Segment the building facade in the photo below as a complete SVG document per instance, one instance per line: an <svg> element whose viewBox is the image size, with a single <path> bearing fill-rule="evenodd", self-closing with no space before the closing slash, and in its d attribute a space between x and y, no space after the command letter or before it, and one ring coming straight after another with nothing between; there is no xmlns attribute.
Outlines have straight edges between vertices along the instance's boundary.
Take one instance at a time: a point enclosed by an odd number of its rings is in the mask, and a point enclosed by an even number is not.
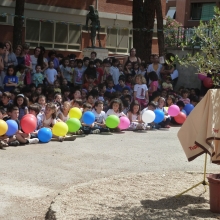
<svg viewBox="0 0 220 220"><path fill-rule="evenodd" d="M167 11L167 15L169 15L173 18L174 18L184 26L187 27L194 27L199 25L201 19L203 21L207 21L213 18L214 12L214 8L215 6L220 7L220 1L218 0L167 0L167 5L166 9Z"/></svg>
<svg viewBox="0 0 220 220"><path fill-rule="evenodd" d="M67 53L74 53L82 57L82 49L91 46L90 40L90 36L85 26L89 5L93 5L98 9L100 18L101 26L100 39L101 37L102 46L108 49L110 54L128 54L133 43L132 34L132 0L78 0L68 1L56 0L52 1L48 0L26 0L24 16L23 41L30 44L32 48L40 45L45 47L48 50L53 49ZM15 7L15 1L11 0L0 0L0 41L12 40L13 34L13 23ZM154 36L152 53L157 53L157 38ZM164 17L166 12L166 0L162 0Z"/></svg>

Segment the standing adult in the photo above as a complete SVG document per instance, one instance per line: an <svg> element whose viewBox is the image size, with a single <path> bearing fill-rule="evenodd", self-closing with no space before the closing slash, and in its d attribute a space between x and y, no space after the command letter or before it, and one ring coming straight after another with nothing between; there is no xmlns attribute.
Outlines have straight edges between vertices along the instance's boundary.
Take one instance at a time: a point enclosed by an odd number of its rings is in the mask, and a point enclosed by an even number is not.
<svg viewBox="0 0 220 220"><path fill-rule="evenodd" d="M23 47L20 45L18 45L15 51L15 54L17 59L18 65L22 65L20 64L25 65L25 60L23 54Z"/></svg>
<svg viewBox="0 0 220 220"><path fill-rule="evenodd" d="M29 53L29 46L28 44L24 44L23 47L23 55L25 62L25 68L26 66L25 73L25 77L24 82L26 85L30 85L32 81L31 79L32 63Z"/></svg>
<svg viewBox="0 0 220 220"><path fill-rule="evenodd" d="M158 55L154 55L154 58L151 60L153 61L152 64L149 65L147 71L148 74L153 71L156 72L156 73L158 77L158 81L160 84L161 78L160 74L162 67L162 66L159 62L159 57ZM149 83L150 85L150 80Z"/></svg>
<svg viewBox="0 0 220 220"><path fill-rule="evenodd" d="M5 48L3 56L4 64L4 69L1 73L1 79L3 80L6 74L8 67L8 66L12 65L16 67L18 63L17 60L16 56L12 50L12 45L10 41L6 41L5 44Z"/></svg>
<svg viewBox="0 0 220 220"><path fill-rule="evenodd" d="M127 62L131 62L133 66L133 62L134 63L136 62L140 64L141 63L141 59L140 58L136 56L136 49L134 48L133 47L130 51L130 57L129 55L125 61L125 65Z"/></svg>

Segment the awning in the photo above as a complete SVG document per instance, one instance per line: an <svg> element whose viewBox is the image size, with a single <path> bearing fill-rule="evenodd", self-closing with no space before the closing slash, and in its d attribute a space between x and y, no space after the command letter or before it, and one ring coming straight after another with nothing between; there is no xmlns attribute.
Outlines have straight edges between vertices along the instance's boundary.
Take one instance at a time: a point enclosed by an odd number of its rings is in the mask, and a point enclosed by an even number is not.
<svg viewBox="0 0 220 220"><path fill-rule="evenodd" d="M176 12L176 7L170 7L167 13L166 17L169 17L173 19Z"/></svg>

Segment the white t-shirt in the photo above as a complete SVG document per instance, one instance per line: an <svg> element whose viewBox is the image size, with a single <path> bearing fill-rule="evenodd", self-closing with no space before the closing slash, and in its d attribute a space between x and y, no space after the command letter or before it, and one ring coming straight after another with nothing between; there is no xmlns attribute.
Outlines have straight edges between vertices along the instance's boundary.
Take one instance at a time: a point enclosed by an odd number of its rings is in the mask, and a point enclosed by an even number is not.
<svg viewBox="0 0 220 220"><path fill-rule="evenodd" d="M103 123L103 119L105 119L105 112L103 111L102 110L100 114L98 114L95 110L94 108L92 111L95 116L95 122L99 123Z"/></svg>
<svg viewBox="0 0 220 220"><path fill-rule="evenodd" d="M57 71L54 69L52 69L48 68L45 72L45 77L46 75L48 82L49 80L49 83L53 84L55 80L57 75Z"/></svg>
<svg viewBox="0 0 220 220"><path fill-rule="evenodd" d="M106 113L105 115L105 119L110 115L115 115L119 117L126 116L123 112L119 112L121 113L117 112L117 114L113 109L109 109Z"/></svg>
<svg viewBox="0 0 220 220"><path fill-rule="evenodd" d="M147 88L146 84L140 84L142 85L138 84L135 84L134 88L134 92L136 92L136 98L141 99L145 99L146 97L146 91L148 91L148 86Z"/></svg>
<svg viewBox="0 0 220 220"><path fill-rule="evenodd" d="M57 121L55 120L57 119L53 119L51 116L49 119L46 119L46 117L43 113L42 116L42 121L43 127L51 127L52 124L52 128L54 124L55 125Z"/></svg>
<svg viewBox="0 0 220 220"><path fill-rule="evenodd" d="M30 57L32 64L32 68L34 70L32 70L34 74L36 71L36 67L38 59L39 58L37 58L33 55L30 56Z"/></svg>

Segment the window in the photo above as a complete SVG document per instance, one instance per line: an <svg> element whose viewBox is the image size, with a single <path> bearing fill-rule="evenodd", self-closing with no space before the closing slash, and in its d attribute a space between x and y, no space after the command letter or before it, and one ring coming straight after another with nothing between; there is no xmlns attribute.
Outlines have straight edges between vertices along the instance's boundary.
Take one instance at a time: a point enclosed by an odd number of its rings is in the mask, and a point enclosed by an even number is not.
<svg viewBox="0 0 220 220"><path fill-rule="evenodd" d="M130 30L126 29L122 29L110 28L112 29L107 29L107 36L106 47L112 52L127 53L130 46L131 46L132 38L129 39Z"/></svg>
<svg viewBox="0 0 220 220"><path fill-rule="evenodd" d="M216 5L216 3L192 3L191 6L191 19L194 20L202 20L206 21L212 19L214 14L214 8Z"/></svg>
<svg viewBox="0 0 220 220"><path fill-rule="evenodd" d="M27 19L26 22L26 42L30 44L33 47L39 46L43 46L47 49L61 49L78 50L80 49L81 37L81 27L80 25L68 24L59 23L43 22Z"/></svg>

